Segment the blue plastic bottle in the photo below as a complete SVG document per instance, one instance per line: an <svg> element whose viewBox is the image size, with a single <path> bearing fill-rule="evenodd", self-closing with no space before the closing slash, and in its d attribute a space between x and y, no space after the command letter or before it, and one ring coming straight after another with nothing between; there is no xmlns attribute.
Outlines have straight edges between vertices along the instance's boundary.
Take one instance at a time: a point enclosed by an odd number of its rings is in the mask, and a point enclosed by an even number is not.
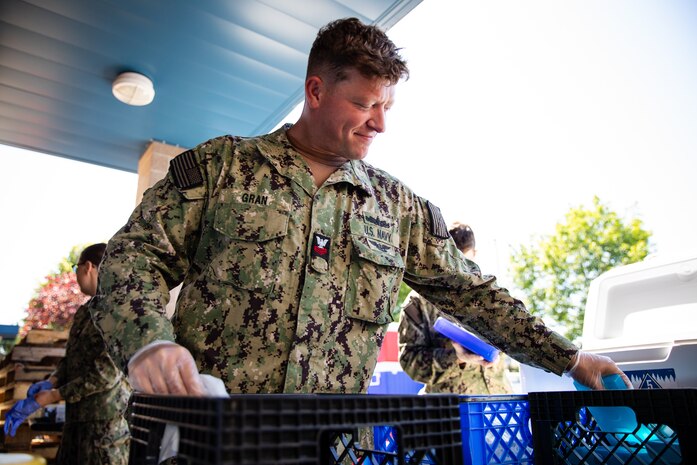
<svg viewBox="0 0 697 465"><path fill-rule="evenodd" d="M588 407L589 411L596 421L599 429L606 432L619 433L633 433L641 442L651 435L651 431L642 424L637 432L638 423L634 411L628 407ZM613 374L602 377L603 385L606 390L620 390L629 389L619 374ZM578 391L586 391L591 389L574 380L574 385Z"/></svg>
<svg viewBox="0 0 697 465"><path fill-rule="evenodd" d="M607 375L602 378L603 385L606 390L617 390L628 389L625 383L619 374L613 374L611 375ZM591 389L581 384L574 380L574 385L577 390L582 391L590 390Z"/></svg>

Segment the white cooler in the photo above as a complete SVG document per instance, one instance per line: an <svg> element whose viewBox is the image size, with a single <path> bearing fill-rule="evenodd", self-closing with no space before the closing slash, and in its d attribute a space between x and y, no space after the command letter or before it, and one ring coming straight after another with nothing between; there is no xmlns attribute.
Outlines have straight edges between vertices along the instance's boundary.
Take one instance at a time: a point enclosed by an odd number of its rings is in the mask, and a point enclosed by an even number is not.
<svg viewBox="0 0 697 465"><path fill-rule="evenodd" d="M697 387L697 251L678 257L653 257L638 263L618 267L603 274L591 282L586 306L582 342L584 351L610 356L629 377L635 388L646 389ZM574 389L570 379L557 376L525 366L521 366L522 389L527 392Z"/></svg>

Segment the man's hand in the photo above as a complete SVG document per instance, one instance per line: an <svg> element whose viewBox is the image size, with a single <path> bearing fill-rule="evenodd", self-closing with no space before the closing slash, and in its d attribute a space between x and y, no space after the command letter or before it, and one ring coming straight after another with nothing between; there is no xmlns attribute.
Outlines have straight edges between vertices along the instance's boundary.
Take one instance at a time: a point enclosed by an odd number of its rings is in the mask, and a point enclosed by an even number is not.
<svg viewBox="0 0 697 465"><path fill-rule="evenodd" d="M28 388L27 393L27 398L33 398L39 392L47 390L53 389L53 383L48 380L40 381L33 384Z"/></svg>
<svg viewBox="0 0 697 465"><path fill-rule="evenodd" d="M458 360L460 364L478 364L486 368L494 365L494 363L489 361L485 359L480 355L474 353L464 348L461 344L451 341L453 347L454 347Z"/></svg>
<svg viewBox="0 0 697 465"><path fill-rule="evenodd" d="M157 345L142 353L129 363L129 380L134 390L144 393L153 394L165 394L203 396L206 392L194 360L189 351L183 347L172 343L170 344Z"/></svg>
<svg viewBox="0 0 697 465"><path fill-rule="evenodd" d="M582 351L579 350L569 363L570 368L566 373L580 384L595 390L604 390L602 379L605 376L617 374L621 377L628 389L634 389L628 378L609 357L603 356Z"/></svg>
<svg viewBox="0 0 697 465"><path fill-rule="evenodd" d="M6 435L14 437L18 428L27 418L30 415L42 407L31 397L19 401L8 411L5 417L4 431Z"/></svg>

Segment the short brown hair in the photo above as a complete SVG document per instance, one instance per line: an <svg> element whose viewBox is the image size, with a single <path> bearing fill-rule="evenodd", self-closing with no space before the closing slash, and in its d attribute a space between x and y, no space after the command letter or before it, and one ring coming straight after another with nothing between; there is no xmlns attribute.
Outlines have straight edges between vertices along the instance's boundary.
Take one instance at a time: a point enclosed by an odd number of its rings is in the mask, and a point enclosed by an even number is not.
<svg viewBox="0 0 697 465"><path fill-rule="evenodd" d="M99 243L88 246L81 253L78 262L83 263L87 261L91 262L95 267L99 266L103 258L107 245L104 243Z"/></svg>
<svg viewBox="0 0 697 465"><path fill-rule="evenodd" d="M331 22L320 29L310 51L307 71L307 75L328 73L326 77L337 82L346 78L346 70L353 67L366 78L383 78L393 85L403 78L408 78L409 74L406 62L399 54L399 50L383 31L372 25L366 25L356 18L345 18Z"/></svg>
<svg viewBox="0 0 697 465"><path fill-rule="evenodd" d="M455 242L458 249L464 253L468 252L467 251L475 248L475 239L474 234L470 226L465 224L459 223L455 223L452 228L449 232Z"/></svg>

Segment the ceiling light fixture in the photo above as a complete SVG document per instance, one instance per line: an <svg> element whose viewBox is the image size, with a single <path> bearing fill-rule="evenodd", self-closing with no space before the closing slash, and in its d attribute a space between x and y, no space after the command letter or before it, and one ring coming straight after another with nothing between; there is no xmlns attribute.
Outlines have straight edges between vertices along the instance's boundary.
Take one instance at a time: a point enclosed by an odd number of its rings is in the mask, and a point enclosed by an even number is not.
<svg viewBox="0 0 697 465"><path fill-rule="evenodd" d="M143 106L152 102L155 96L155 92L152 81L144 75L133 72L124 72L115 79L112 86L113 95L120 101L129 105L138 106Z"/></svg>

